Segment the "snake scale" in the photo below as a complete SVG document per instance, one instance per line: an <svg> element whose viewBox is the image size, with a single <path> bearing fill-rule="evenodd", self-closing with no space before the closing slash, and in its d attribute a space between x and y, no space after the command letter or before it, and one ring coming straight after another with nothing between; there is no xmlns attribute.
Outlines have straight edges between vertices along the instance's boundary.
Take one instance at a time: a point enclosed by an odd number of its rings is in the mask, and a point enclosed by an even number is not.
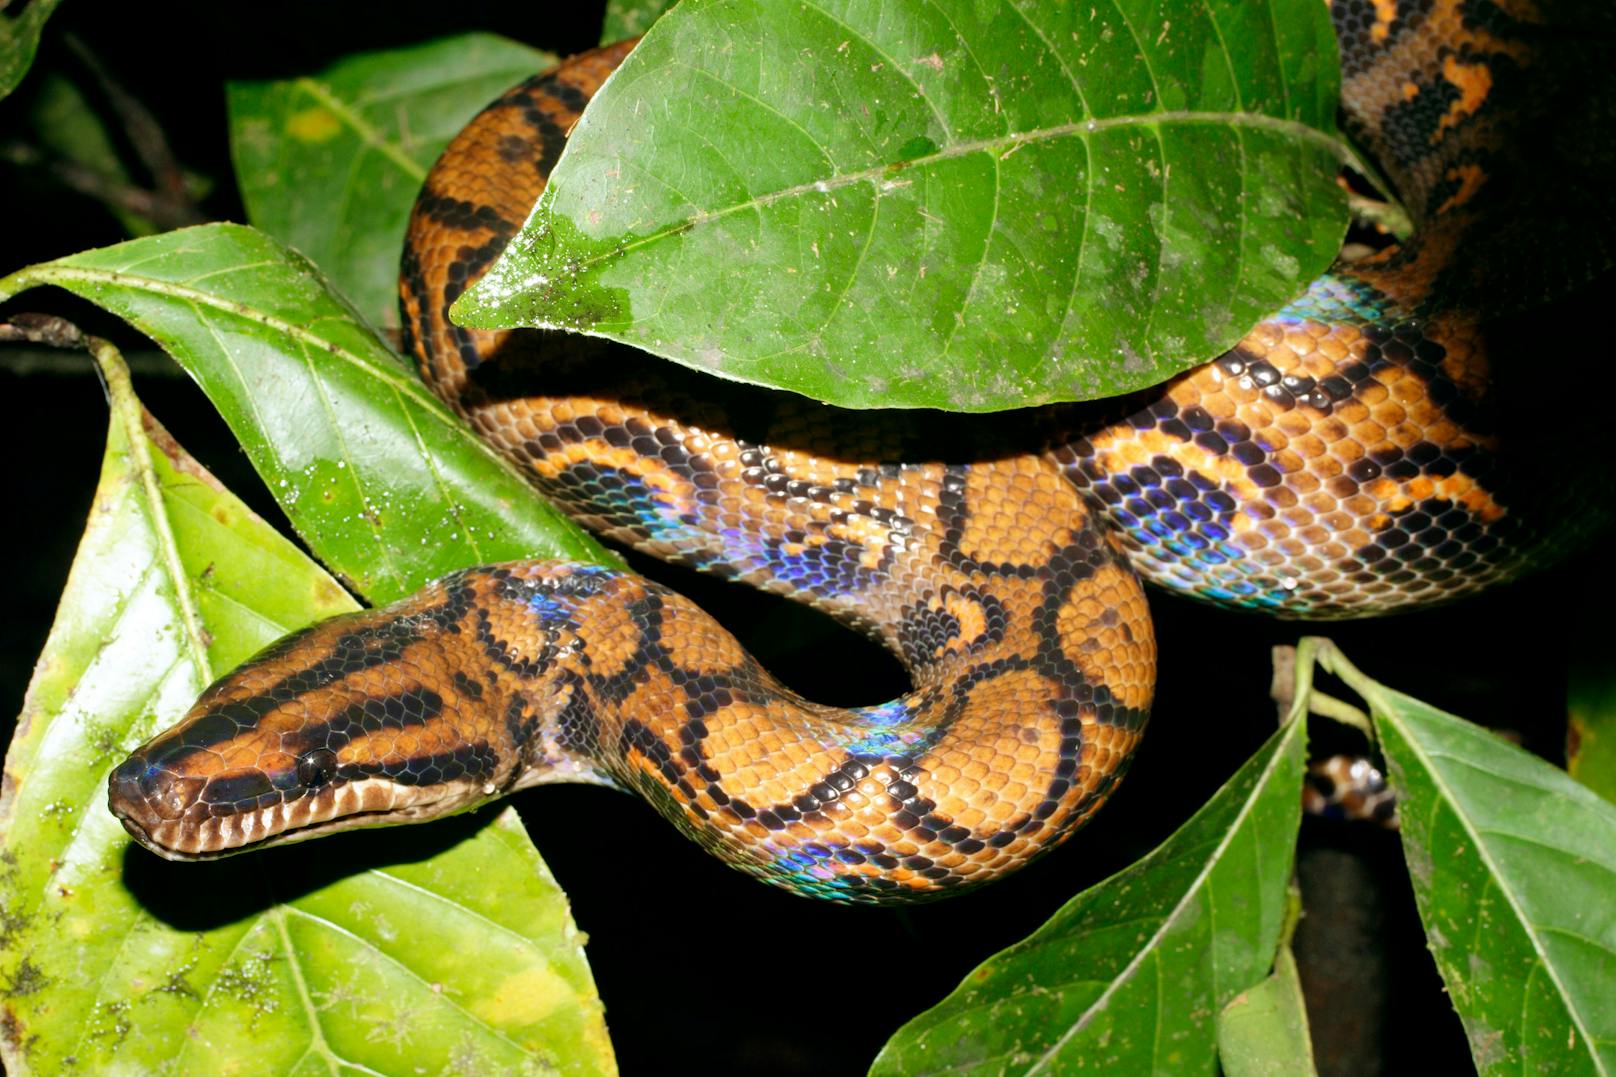
<svg viewBox="0 0 1616 1077"><path fill-rule="evenodd" d="M1055 848L1092 816L1120 780L1148 720L1156 652L1141 578L1213 602L1310 618L1361 616L1458 597L1511 577L1541 555L1545 540L1509 479L1481 313L1492 301L1476 279L1478 223L1520 191L1499 160L1530 111L1532 5L1491 0L1335 0L1347 129L1379 162L1419 225L1412 241L1336 267L1221 357L1158 388L1102 407L1063 406L997 417L849 414L791 396L729 386L648 360L553 347L539 333L491 334L451 326L446 308L497 255L524 220L580 111L632 44L589 52L512 89L471 122L430 173L409 225L400 281L406 345L440 396L571 516L603 535L655 555L809 603L878 639L907 665L914 689L885 704L837 710L783 688L712 618L671 590L632 573L573 563L523 562L462 570L391 607L328 620L275 645L209 689L183 721L141 747L111 775L111 807L138 840L169 858L194 859L343 829L438 817L538 783L594 782L637 792L698 843L741 870L804 894L851 902L915 901L985 882Z"/></svg>

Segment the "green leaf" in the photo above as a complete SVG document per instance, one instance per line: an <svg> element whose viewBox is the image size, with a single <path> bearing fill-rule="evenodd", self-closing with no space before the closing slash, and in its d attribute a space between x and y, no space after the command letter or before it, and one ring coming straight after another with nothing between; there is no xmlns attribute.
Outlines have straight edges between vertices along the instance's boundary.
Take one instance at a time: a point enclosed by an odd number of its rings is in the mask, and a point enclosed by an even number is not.
<svg viewBox="0 0 1616 1077"><path fill-rule="evenodd" d="M566 902L510 812L481 827L474 819L441 837L305 847L212 864L169 864L135 848L105 806L107 773L133 745L177 719L209 680L284 633L355 604L331 579L224 489L143 412L115 351L99 347L113 408L103 472L72 572L7 756L0 808L0 1053L8 1073L272 1074L548 1071L611 1072L614 1066L598 1000Z"/></svg>
<svg viewBox="0 0 1616 1077"><path fill-rule="evenodd" d="M43 149L120 185L131 185L130 176L118 154L106 125L74 81L48 70L39 80L31 109L30 124L35 138ZM146 235L158 230L151 220L132 209L112 201L105 206L129 235Z"/></svg>
<svg viewBox="0 0 1616 1077"><path fill-rule="evenodd" d="M44 263L0 279L0 300L33 285L52 284L68 289L123 317L160 344L196 379L225 418L296 529L317 556L375 605L403 597L435 577L468 565L531 557L561 557L617 564L613 556L541 500L515 471L475 438L388 349L305 260L261 232L220 223L167 233Z"/></svg>
<svg viewBox="0 0 1616 1077"><path fill-rule="evenodd" d="M1610 1073L1616 1065L1616 807L1540 759L1478 727L1366 678L1331 647L1323 647L1320 661L1367 700L1399 801L1402 841L1430 948L1467 1032L1476 1066L1483 1073Z"/></svg>
<svg viewBox="0 0 1616 1077"><path fill-rule="evenodd" d="M412 47L347 57L318 74L291 80L230 83L227 88L232 156L250 222L314 260L375 326L398 325L397 277L400 247L409 211L432 163L455 133L503 90L555 63L555 57L494 35L472 33Z"/></svg>
<svg viewBox="0 0 1616 1077"><path fill-rule="evenodd" d="M600 41L601 45L608 45L644 34L660 15L674 4L675 0L607 0Z"/></svg>
<svg viewBox="0 0 1616 1077"><path fill-rule="evenodd" d="M5 98L19 85L33 61L45 22L61 0L26 0L19 15L6 15L0 11L0 99Z"/></svg>
<svg viewBox="0 0 1616 1077"><path fill-rule="evenodd" d="M114 135L77 82L53 71L45 71L29 95L29 128L35 142L59 163L72 161L84 178L92 178L115 189L140 188L120 156ZM153 219L113 197L102 199L102 206L132 236L147 236L161 229ZM210 180L187 170L183 177L187 194L198 201L206 196Z"/></svg>
<svg viewBox="0 0 1616 1077"><path fill-rule="evenodd" d="M1222 1068L1227 1077L1304 1077L1315 1073L1311 1040L1297 966L1289 945L1280 947L1273 974L1261 983L1239 994L1224 1007L1218 1022L1218 1050Z"/></svg>
<svg viewBox="0 0 1616 1077"><path fill-rule="evenodd" d="M1144 859L1072 899L1033 935L984 962L947 999L903 1026L882 1049L871 1073L912 1075L949 1072L1048 1073L1087 1067L1098 1073L1213 1072L1218 1013L1233 996L1269 975L1284 922L1300 807L1308 660L1296 666L1302 682L1289 720L1182 828Z"/></svg>
<svg viewBox="0 0 1616 1077"><path fill-rule="evenodd" d="M1337 81L1334 36L1324 4L1153 0L1041 5L998 0L944 0L898 8L839 0L688 0L662 17L589 106L522 234L453 312L467 326L553 326L613 338L728 379L783 388L846 407L904 406L979 411L1106 396L1154 384L1231 346L1257 321L1289 301L1331 262L1345 229L1344 198L1333 177L1343 147L1333 128Z"/></svg>

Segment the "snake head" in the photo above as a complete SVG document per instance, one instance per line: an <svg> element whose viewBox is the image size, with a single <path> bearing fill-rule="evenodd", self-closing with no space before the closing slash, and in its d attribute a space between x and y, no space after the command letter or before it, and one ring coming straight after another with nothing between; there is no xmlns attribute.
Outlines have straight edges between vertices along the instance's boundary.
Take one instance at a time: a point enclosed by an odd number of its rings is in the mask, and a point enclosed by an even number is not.
<svg viewBox="0 0 1616 1077"><path fill-rule="evenodd" d="M168 859L209 859L251 847L309 839L335 830L418 821L463 811L508 791L532 767L524 726L531 692L513 692L514 677L489 661L467 662L467 653L489 649L489 610L496 610L508 574L497 568L455 574L391 607L333 618L275 644L206 690L181 722L139 747L109 777L109 807L138 842ZM529 675L555 660L555 648L529 645L530 655L505 651L506 661L527 658Z"/></svg>

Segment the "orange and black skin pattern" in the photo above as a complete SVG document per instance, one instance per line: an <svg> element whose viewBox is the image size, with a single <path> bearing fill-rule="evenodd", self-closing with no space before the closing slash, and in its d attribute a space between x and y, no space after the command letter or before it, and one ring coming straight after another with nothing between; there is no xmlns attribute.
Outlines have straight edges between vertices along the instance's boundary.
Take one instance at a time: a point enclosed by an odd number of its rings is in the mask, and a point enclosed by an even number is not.
<svg viewBox="0 0 1616 1077"><path fill-rule="evenodd" d="M582 108L632 44L586 53L507 92L457 136L427 180L408 229L400 284L406 343L433 389L565 511L604 536L664 558L809 603L882 642L908 666L915 688L894 702L849 710L817 705L780 686L709 616L667 589L629 573L569 563L525 562L465 570L390 608L340 617L282 642L210 688L183 722L142 747L111 776L111 806L138 839L166 857L196 858L353 827L433 818L536 783L584 780L636 791L695 840L737 868L800 893L848 902L904 902L951 893L1002 875L1061 844L1098 809L1123 775L1150 712L1157 657L1140 577L1205 600L1309 618L1369 615L1463 595L1512 576L1540 554L1541 538L1510 488L1469 251L1488 204L1509 186L1492 167L1520 113L1504 113L1492 89L1524 81L1527 5L1468 0L1338 0L1333 9L1344 54L1347 124L1395 182L1422 229L1413 242L1330 272L1221 358L1117 407L1060 407L996 417L852 414L535 333L485 333L450 325L446 309L516 234Z"/></svg>
<svg viewBox="0 0 1616 1077"><path fill-rule="evenodd" d="M1310 815L1346 822L1367 822L1392 830L1399 829L1396 798L1382 771L1365 757L1336 754L1310 763L1306 772L1303 790L1303 809Z"/></svg>

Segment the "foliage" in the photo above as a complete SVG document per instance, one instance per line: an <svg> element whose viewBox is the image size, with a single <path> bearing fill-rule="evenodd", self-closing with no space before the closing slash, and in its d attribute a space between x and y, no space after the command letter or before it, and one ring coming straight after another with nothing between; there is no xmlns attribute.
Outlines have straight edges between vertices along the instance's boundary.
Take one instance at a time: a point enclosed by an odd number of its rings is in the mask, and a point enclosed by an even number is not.
<svg viewBox="0 0 1616 1077"><path fill-rule="evenodd" d="M1346 212L1332 174L1345 152L1334 139L1335 59L1326 11L1286 4L983 5L957 0L890 11L836 0L801 4L733 0L689 0L656 24L591 104L528 223L490 272L455 307L465 324L546 326L608 336L722 377L796 391L837 405L982 411L1115 394L1157 383L1230 347L1257 318L1286 302L1329 264L1339 246ZM730 286L709 287L719 265ZM652 137L623 138L638 125Z"/></svg>
<svg viewBox="0 0 1616 1077"><path fill-rule="evenodd" d="M401 844L201 866L160 862L140 854L105 808L106 774L127 748L175 720L207 683L280 635L356 605L322 570L215 482L140 406L116 351L91 341L108 386L111 414L106 457L91 519L9 752L0 807L0 896L7 1035L3 1047L8 1072L202 1072L407 1071L417 1064L469 1073L548 1068L584 1073L614 1070L600 1007L565 900L509 809L488 826L448 833L412 849Z"/></svg>
<svg viewBox="0 0 1616 1077"><path fill-rule="evenodd" d="M19 14L9 15L0 10L0 99L10 94L21 81L32 63L46 21L60 0L33 0Z"/></svg>
<svg viewBox="0 0 1616 1077"><path fill-rule="evenodd" d="M1093 9L1103 25L1057 28L1009 3L931 4L927 18L863 23L853 4L710 0L665 15L582 122L524 242L485 294L538 274L576 287L505 297L478 316L563 323L629 340L680 361L844 404L989 409L1125 391L1214 353L1319 271L1339 238L1332 66L1319 5L1111 1ZM273 637L355 602L336 581L227 493L143 411L114 352L92 341L113 408L102 485L7 760L0 823L0 1048L11 1073L119 1066L153 1072L612 1070L612 1048L567 904L514 815L333 839L209 865L162 865L134 849L100 804L106 774L126 749L175 718L202 686ZM1297 651L1287 720L1179 830L1137 863L1076 894L1045 925L986 961L946 998L899 1028L874 1061L875 1072L1061 1071L1092 1062L1132 1071L1295 1072L1308 1056L1307 1026L1287 941L1306 715L1354 710L1313 688L1315 665L1336 673L1363 698L1404 805L1403 844L1432 948L1481 1070L1608 1072L1616 1061L1615 809L1528 754L1358 673L1329 642L1305 640ZM361 599L380 603L458 566L533 554L613 558L540 503L418 384L384 339L400 224L427 162L480 102L543 61L524 45L476 35L350 58L291 80L234 84L229 91L236 176L253 226L207 224L57 258L0 277L0 301L44 284L67 289L126 320L165 348L208 393L308 549ZM17 18L0 17L0 95L20 79L52 3L36 0ZM644 29L662 5L615 5L611 25ZM1188 282L1209 279L1228 286L1211 298ZM614 1010L620 1044L637 1029Z"/></svg>

